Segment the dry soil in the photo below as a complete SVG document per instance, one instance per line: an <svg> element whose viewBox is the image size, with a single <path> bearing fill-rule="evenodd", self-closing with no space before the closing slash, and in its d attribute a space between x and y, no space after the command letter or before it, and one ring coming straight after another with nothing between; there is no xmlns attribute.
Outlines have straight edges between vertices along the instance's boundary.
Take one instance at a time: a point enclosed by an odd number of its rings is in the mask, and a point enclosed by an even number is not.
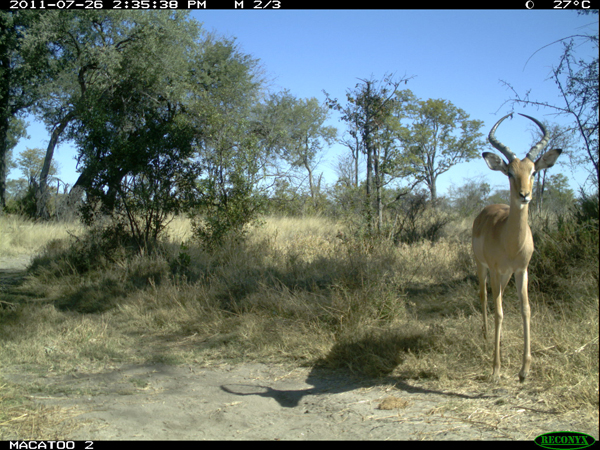
<svg viewBox="0 0 600 450"><path fill-rule="evenodd" d="M78 373L65 375L37 374L18 366L0 368L0 379L28 386L44 387L30 394L36 401L68 413L68 424L61 425L65 437L75 440L386 440L533 440L537 435L548 432L568 430L588 433L598 439L598 418L575 412L558 414L513 380L506 380L499 385L488 384L479 392L437 390L427 383L407 382L396 378L380 379L357 379L346 373L336 373L278 364L247 363L231 364L226 363L215 365L111 365L96 373ZM29 257L0 258L0 290L21 281Z"/></svg>

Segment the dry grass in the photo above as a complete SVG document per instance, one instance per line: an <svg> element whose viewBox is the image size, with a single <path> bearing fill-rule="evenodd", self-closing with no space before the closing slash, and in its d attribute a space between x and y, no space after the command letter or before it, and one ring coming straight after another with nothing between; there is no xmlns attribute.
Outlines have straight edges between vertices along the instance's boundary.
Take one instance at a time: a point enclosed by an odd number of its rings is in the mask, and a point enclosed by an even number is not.
<svg viewBox="0 0 600 450"><path fill-rule="evenodd" d="M70 234L78 234L82 232L83 228L79 223L38 223L12 215L0 215L0 256L7 257L23 254L31 254L39 252L50 240L57 239L64 239L68 238Z"/></svg>
<svg viewBox="0 0 600 450"><path fill-rule="evenodd" d="M0 396L2 409L0 409L0 439L5 440L13 439L34 440L65 440L69 432L77 426L72 419L80 414L72 409L45 406L35 403L20 386L6 384L0 385Z"/></svg>
<svg viewBox="0 0 600 450"><path fill-rule="evenodd" d="M10 300L16 306L0 311L0 367L18 366L38 372L95 371L115 362L209 363L222 360L293 361L297 364L340 368L364 376L389 376L455 391L488 390L492 353L491 343L481 338L481 317L468 238L468 223L452 224L447 236L436 243L393 246L388 242L370 242L352 239L340 224L321 218L302 219L266 218L263 227L253 230L245 243L229 245L215 253L207 253L188 241L190 230L188 221L177 219L170 224L170 240L160 255L140 257L113 251L103 255L92 245L50 241L50 234L37 232L38 239L14 248L45 248L30 277L21 287L12 289ZM594 297L564 304L547 294L532 292L533 362L531 378L521 389L550 411L598 410L598 301L596 288ZM521 320L514 287L509 286L505 302L505 323L503 333L503 386L515 386L521 358L522 339ZM0 391L0 409L9 412L0 417L0 440L12 436L43 436L43 431L21 434L14 426L30 405L4 409L18 398L13 387ZM94 241L90 236L79 241Z"/></svg>

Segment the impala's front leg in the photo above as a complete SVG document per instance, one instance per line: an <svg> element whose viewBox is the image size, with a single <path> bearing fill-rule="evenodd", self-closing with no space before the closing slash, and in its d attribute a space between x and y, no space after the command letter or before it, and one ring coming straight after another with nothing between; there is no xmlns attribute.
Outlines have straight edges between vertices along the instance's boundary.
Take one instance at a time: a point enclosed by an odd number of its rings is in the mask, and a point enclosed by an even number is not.
<svg viewBox="0 0 600 450"><path fill-rule="evenodd" d="M500 346L503 317L502 296L502 290L500 281L500 277L496 274L493 274L490 270L490 283L492 288L492 292L494 307L494 316L495 320L494 339L493 366L492 380L498 381L501 365L501 361Z"/></svg>
<svg viewBox="0 0 600 450"><path fill-rule="evenodd" d="M488 333L487 316L487 291L486 287L487 269L483 264L477 262L477 270L479 282L479 289L480 301L482 310L483 324L483 335L485 340L487 340Z"/></svg>
<svg viewBox="0 0 600 450"><path fill-rule="evenodd" d="M520 381L523 382L527 376L529 372L531 362L530 341L530 307L528 297L528 273L526 268L523 272L515 272L515 280L518 294L521 305L521 311L523 322L524 343L522 368L519 374Z"/></svg>
<svg viewBox="0 0 600 450"><path fill-rule="evenodd" d="M503 318L503 304L502 306L503 295L512 273L498 273L494 275L496 276L490 275L495 308L495 331L494 350L493 371L492 378L497 381L500 375L501 361L501 351L500 347L501 343L502 326Z"/></svg>

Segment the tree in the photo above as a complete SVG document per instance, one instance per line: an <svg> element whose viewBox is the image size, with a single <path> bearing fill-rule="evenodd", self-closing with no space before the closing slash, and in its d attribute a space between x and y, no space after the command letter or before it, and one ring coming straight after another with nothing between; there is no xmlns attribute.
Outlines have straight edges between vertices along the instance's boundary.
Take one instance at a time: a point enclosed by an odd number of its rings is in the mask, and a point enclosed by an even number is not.
<svg viewBox="0 0 600 450"><path fill-rule="evenodd" d="M52 75L40 90L39 99L35 104L34 112L44 121L51 134L41 175L38 212L41 217L48 217L46 208L48 172L56 145L64 138L81 139L84 120L87 127L103 125L90 119L93 111L98 112L97 104L106 94L109 98L119 86L123 86L122 80L139 80L143 77L146 84L168 81L167 75L161 79L160 71L176 71L181 66L175 63L178 56L192 44L198 33L194 22L185 22L186 14L181 12L166 14L152 11L142 14L126 11L50 11L40 15L34 25L29 28L24 39L22 54L28 57L47 49L51 55ZM87 165L73 188L87 188L96 174L89 171L96 166ZM143 91L145 84L140 84L133 92ZM177 79L181 74L172 73L171 79ZM127 94L123 103L127 103L129 99ZM146 100L157 100L160 104L160 97Z"/></svg>
<svg viewBox="0 0 600 450"><path fill-rule="evenodd" d="M572 163L587 168L590 174L591 182L597 189L600 176L598 156L599 101L598 68L598 34L591 35L575 35L564 38L547 45L553 45L559 43L563 44L563 52L557 64L551 67L550 77L556 85L562 102L558 105L548 101L531 99L531 89L522 96L507 82L502 82L512 91L513 97L508 102L521 105L548 108L558 116L564 116L572 120L570 130L580 137L580 149L570 155ZM578 56L577 51L591 48L590 54L584 57Z"/></svg>
<svg viewBox="0 0 600 450"><path fill-rule="evenodd" d="M26 215L32 218L36 218L36 196L41 171L43 166L45 150L37 148L27 148L18 155L14 162L14 167L22 172L22 177L15 180L8 180L7 187L7 198L6 209L10 212L15 212ZM54 162L49 171L51 179L56 175L58 171Z"/></svg>
<svg viewBox="0 0 600 450"><path fill-rule="evenodd" d="M5 146L5 150L4 169L7 175L10 170L17 167L12 154L12 151L16 146L21 138L29 138L26 131L27 123L21 118L14 116L9 119L9 122Z"/></svg>
<svg viewBox="0 0 600 450"><path fill-rule="evenodd" d="M37 148L28 148L22 151L16 159L16 167L21 171L26 182L31 185L39 182L39 178L44 162L44 150ZM50 176L54 176L58 173L55 163L52 163L49 172Z"/></svg>
<svg viewBox="0 0 600 450"><path fill-rule="evenodd" d="M397 107L397 89L402 82L407 83L408 77L395 81L391 75L384 77L383 82L379 83L374 80L363 80L355 86L354 91L347 91L346 95L348 103L343 107L337 99L333 99L326 93L328 106L342 114L341 119L350 125L350 134L356 141L355 147L349 147L363 150L366 156L366 174L364 212L367 229L371 230L373 214L373 206L372 192L374 187L376 194L375 203L376 207L377 229L382 230L383 220L382 190L384 183L384 167L390 168L391 163L395 158L392 151L382 152L383 145L390 143L389 134L384 132L394 123L392 119L394 111ZM385 150L394 150L394 146L386 145Z"/></svg>
<svg viewBox="0 0 600 450"><path fill-rule="evenodd" d="M469 120L469 115L463 110L453 105L450 101L439 99L430 99L425 101L419 100L410 106L411 110L409 116L413 124L403 132L401 139L405 147L404 153L407 165L406 173L411 175L419 182L424 182L429 191L431 200L434 206L437 198L437 192L436 185L438 177L457 164L476 158L485 144L479 131L483 124L482 120Z"/></svg>
<svg viewBox="0 0 600 450"><path fill-rule="evenodd" d="M189 101L186 110L196 131L193 141L194 158L203 172L197 177L199 196L196 209L191 212L194 224L195 235L210 249L222 244L232 237L236 238L243 235L245 225L253 220L261 208L264 197L258 194L257 185L264 176L266 168L275 147L274 130L269 122L261 120L263 109L259 102L262 84L258 69L258 61L241 52L232 40L217 41L211 37L203 43L201 50L192 62L192 90L188 93Z"/></svg>
<svg viewBox="0 0 600 450"><path fill-rule="evenodd" d="M98 206L103 213L111 216L118 222L125 223L140 250L155 243L171 217L192 201L195 180L199 172L198 165L191 160L193 153L192 142L197 130L186 112L191 73L190 61L195 51L196 23L186 23L184 15L177 14L145 17L139 22L127 21L127 16L102 15L82 18L95 20L96 26L106 40L117 43L99 54L113 52L111 59L93 62L95 73L90 83L80 84L76 97L82 104L72 110L73 116L68 134L78 146L81 174L76 184L85 190L87 203L84 218L92 222Z"/></svg>
<svg viewBox="0 0 600 450"><path fill-rule="evenodd" d="M448 192L454 209L461 217L468 217L479 212L488 204L488 200L491 190L490 186L487 182L481 181L471 180L461 186L457 187L451 185Z"/></svg>
<svg viewBox="0 0 600 450"><path fill-rule="evenodd" d="M549 137L547 146L542 151L541 155L552 149L558 148L562 149L563 153L571 157L573 156L574 140L574 136L569 128L556 124L551 124L543 122ZM546 191L546 180L547 170L545 170L535 174L536 178L534 201L536 208L538 212L542 210ZM532 145L538 142L539 138L539 128L535 127L532 133Z"/></svg>
<svg viewBox="0 0 600 450"><path fill-rule="evenodd" d="M496 189L488 198L487 203L490 204L509 204L510 202L510 191L505 189Z"/></svg>
<svg viewBox="0 0 600 450"><path fill-rule="evenodd" d="M567 212L572 207L575 202L575 196L573 191L569 186L569 180L562 174L558 173L547 177L544 184L544 209L560 214Z"/></svg>
<svg viewBox="0 0 600 450"><path fill-rule="evenodd" d="M315 172L319 163L319 156L323 151L325 145L332 145L338 131L333 127L323 125L329 116L329 109L320 105L316 98L304 99L298 99L286 91L271 96L265 106L270 117L275 117L277 122L277 141L282 159L292 171L286 178L296 177L307 180L309 192L313 209L317 209L318 200L322 176L317 176ZM298 175L299 171L305 172L306 176Z"/></svg>
<svg viewBox="0 0 600 450"><path fill-rule="evenodd" d="M345 135L338 141L350 150L350 159L343 157L340 160L340 164L339 168L344 172L344 178L351 183L354 188L358 187L359 183L359 172L360 174L359 163L360 155L366 153L364 149L364 144L360 137L358 125L358 117L354 117L354 122L352 123L348 122L348 129Z"/></svg>
<svg viewBox="0 0 600 450"><path fill-rule="evenodd" d="M6 184L10 152L17 142L19 138L25 136L24 123L17 117L35 102L39 94L37 87L43 85L48 73L46 49L42 48L37 52L24 55L22 51L24 36L27 30L35 24L39 17L39 12L28 10L9 10L0 12L0 215L5 207Z"/></svg>

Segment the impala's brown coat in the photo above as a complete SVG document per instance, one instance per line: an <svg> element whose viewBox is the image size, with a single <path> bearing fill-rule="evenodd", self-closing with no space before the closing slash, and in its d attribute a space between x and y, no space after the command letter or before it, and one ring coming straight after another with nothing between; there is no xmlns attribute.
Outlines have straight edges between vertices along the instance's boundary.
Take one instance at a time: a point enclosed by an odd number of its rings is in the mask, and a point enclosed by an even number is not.
<svg viewBox="0 0 600 450"><path fill-rule="evenodd" d="M500 171L509 177L510 189L510 205L489 205L476 218L473 225L472 243L480 286L480 298L482 306L484 336L487 337L487 301L486 278L489 269L495 316L494 352L493 363L493 377L498 378L501 364L500 345L503 316L502 295L513 273L521 306L524 334L523 362L519 377L522 382L529 372L531 362L530 341L530 309L528 295L528 265L534 250L533 238L528 222L528 209L532 196L534 176L537 171L552 167L562 150L551 150L538 159L534 164L532 160L548 143L548 136L544 127L531 117L540 127L545 135L541 142L535 145L524 159L520 160L506 147L496 140L494 134L497 127L508 116L504 116L493 128L489 137L490 142L508 158L508 164L495 154L486 152L483 156L490 169Z"/></svg>

